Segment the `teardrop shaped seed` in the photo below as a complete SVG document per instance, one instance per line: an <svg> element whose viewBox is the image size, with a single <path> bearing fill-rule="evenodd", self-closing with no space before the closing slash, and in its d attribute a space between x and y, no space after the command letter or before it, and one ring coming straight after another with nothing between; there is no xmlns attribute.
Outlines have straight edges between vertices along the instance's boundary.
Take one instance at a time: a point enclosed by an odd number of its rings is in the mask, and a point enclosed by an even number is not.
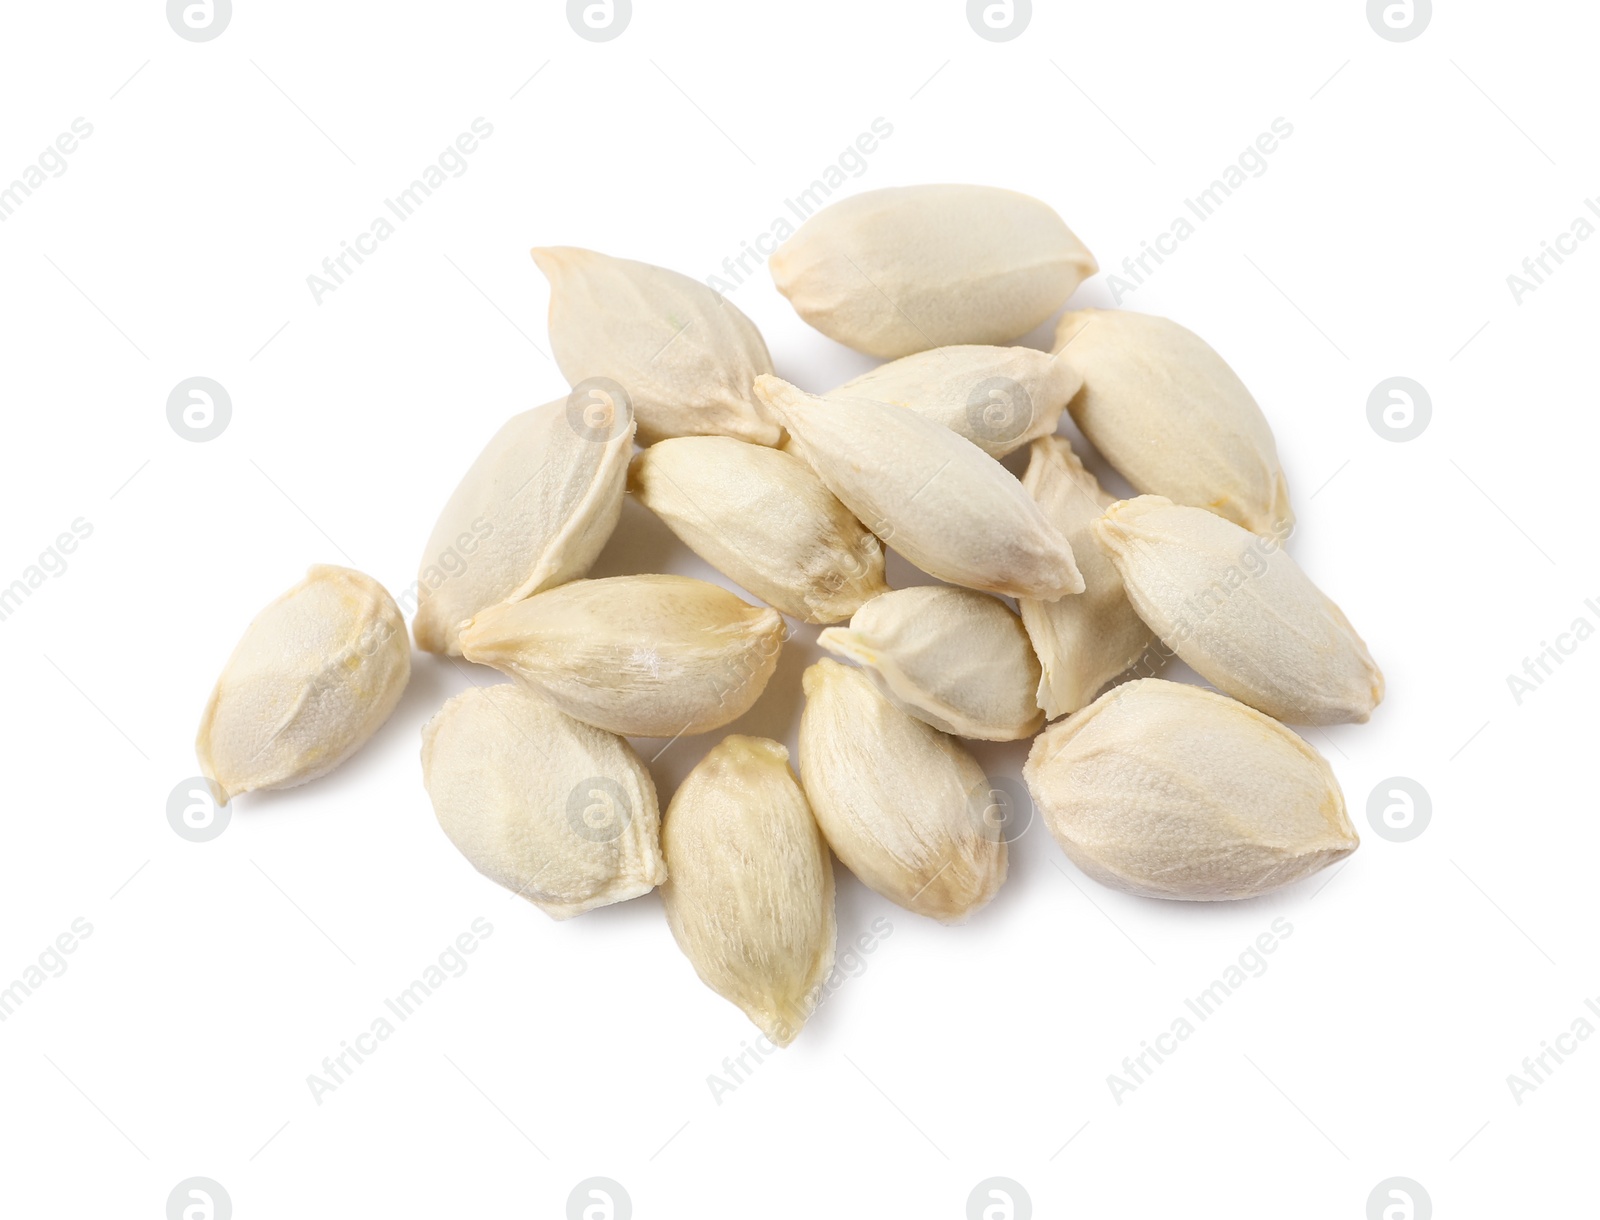
<svg viewBox="0 0 1600 1220"><path fill-rule="evenodd" d="M1226 697L1198 687L1145 678L1113 688L1087 708L1048 728L1035 742L1023 773L1031 795L1059 844L1076 865L1101 884L1142 896L1207 901L1253 897L1299 880L1350 854L1360 844L1329 765L1299 737L1268 717Z"/></svg>
<svg viewBox="0 0 1600 1220"><path fill-rule="evenodd" d="M1068 407L1082 433L1137 490L1215 512L1255 533L1285 538L1293 526L1293 513L1273 434L1255 399L1222 357L1198 336L1168 319L1124 310L1085 309L1065 314L1057 326L1055 351L1083 374L1084 388Z"/></svg>
<svg viewBox="0 0 1600 1220"><path fill-rule="evenodd" d="M1132 605L1169 648L1217 688L1286 723L1322 725L1366 721L1383 696L1384 680L1365 645L1338 607L1317 588L1276 540L1255 534L1204 510L1177 505L1159 496L1144 496L1112 505L1092 529L1121 574Z"/></svg>
<svg viewBox="0 0 1600 1220"><path fill-rule="evenodd" d="M667 878L659 843L659 813L653 781L625 740L570 718L519 685L504 683L469 689L447 702L423 730L422 760L425 783L442 829L474 868L558 920L644 894Z"/></svg>
<svg viewBox="0 0 1600 1220"><path fill-rule="evenodd" d="M635 423L625 400L592 402L575 398L556 400L513 417L496 433L460 482L439 516L421 561L413 629L419 648L436 653L460 656L459 629L467 620L490 606L516 601L584 574L597 558L619 519Z"/></svg>
<svg viewBox="0 0 1600 1220"><path fill-rule="evenodd" d="M976 185L918 185L869 191L830 205L809 218L769 259L773 281L804 320L824 334L860 351L889 359L945 345L1005 343L1043 323L1097 267L1094 258L1049 205L1017 192Z"/></svg>
<svg viewBox="0 0 1600 1220"><path fill-rule="evenodd" d="M410 672L409 642L401 613L389 593L375 580L351 568L312 566L306 578L265 608L249 625L223 670L207 704L197 738L198 759L219 805L247 792L291 787L327 774L361 747L389 717L404 691Z"/></svg>
<svg viewBox="0 0 1600 1220"><path fill-rule="evenodd" d="M634 575L573 582L520 602L493 608L474 618L461 635L465 657L512 674L570 716L622 735L670 737L707 731L735 720L754 704L773 673L785 634L784 619L774 610L749 605L724 588L704 581L674 575Z"/></svg>
<svg viewBox="0 0 1600 1220"><path fill-rule="evenodd" d="M704 983L740 1008L776 1045L789 1046L816 1006L833 963L836 936L832 860L805 797L788 766L788 750L769 739L732 735L723 739L690 772L673 797L663 824L662 840L670 876L661 893L673 935Z"/></svg>
<svg viewBox="0 0 1600 1220"><path fill-rule="evenodd" d="M760 377L755 391L800 439L806 458L829 489L875 534L924 571L948 582L991 592L1049 600L1082 591L1083 583L1067 541L1047 520L1010 472L966 439L914 412L880 402L816 398L777 378Z"/></svg>
<svg viewBox="0 0 1600 1220"><path fill-rule="evenodd" d="M669 436L722 434L765 445L776 445L781 430L750 393L754 376L773 371L769 353L756 326L727 298L695 280L668 269L572 247L535 248L532 256L551 283L549 334L556 363L575 388L593 379L614 381L626 391L637 417L640 442L646 446Z"/></svg>

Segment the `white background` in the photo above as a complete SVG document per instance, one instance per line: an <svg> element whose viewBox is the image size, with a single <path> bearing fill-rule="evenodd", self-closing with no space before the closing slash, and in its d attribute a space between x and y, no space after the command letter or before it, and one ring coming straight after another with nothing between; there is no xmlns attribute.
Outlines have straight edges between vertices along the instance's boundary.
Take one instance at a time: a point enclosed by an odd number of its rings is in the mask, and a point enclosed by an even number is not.
<svg viewBox="0 0 1600 1220"><path fill-rule="evenodd" d="M1505 278L1572 223L1596 188L1590 5L1449 3L1414 42L1380 39L1359 3L1043 4L1014 41L980 40L955 2L637 3L623 36L599 45L577 37L560 4L246 3L214 42L179 39L156 1L7 7L0 47L0 183L20 175L80 115L94 132L0 227L5 443L0 452L0 586L20 577L77 517L94 533L0 628L7 794L0 866L0 986L18 976L80 916L94 932L0 1028L8 1213L159 1218L181 1178L215 1178L247 1217L562 1216L580 1179L615 1178L643 1216L963 1216L974 1184L1000 1174L1022 1184L1037 1216L1364 1216L1373 1186L1399 1174L1423 1184L1438 1217L1590 1214L1599 1038L1585 1043L1519 1106L1505 1081L1600 996L1594 949L1594 698L1600 643L1585 643L1519 707L1505 680L1600 597L1593 539L1593 306L1600 242L1584 245L1518 305ZM314 786L238 801L222 837L194 845L167 826L167 794L196 771L192 735L214 677L250 618L316 562L349 563L403 590L447 492L504 417L567 391L548 353L534 244L578 244L710 276L880 116L894 127L849 191L932 180L1003 184L1052 203L1110 271L1157 234L1280 115L1295 133L1124 305L1177 318L1213 342L1252 387L1274 426L1301 518L1294 553L1353 619L1387 674L1389 697L1370 723L1308 734L1336 769L1364 844L1345 866L1265 899L1217 907L1132 899L1083 879L1037 824L1013 849L1010 881L970 925L948 929L898 909L839 872L840 942L885 916L893 929L787 1050L716 1102L706 1080L755 1036L742 1014L698 983L651 896L559 925L477 875L438 830L419 778L419 727L451 693L496 676L416 655L412 684L393 719L354 760ZM319 1106L305 1082L480 915L495 927L469 965ZM495 134L346 284L317 304L305 281L481 115ZM1105 1083L1280 916L1294 927L1268 965L1120 1105ZM800 323L762 271L731 295L764 331L781 375L821 391L868 365ZM650 515L631 503L598 571L697 570ZM1432 795L1433 822L1409 844L1371 833L1367 796L1388 776L1413 777ZM194 444L167 424L167 393L188 376L215 377L234 402L227 432ZM1368 392L1396 374L1428 388L1434 417L1418 440L1394 444L1367 423ZM811 632L789 649L765 698L733 728L792 739ZM651 766L664 800L712 739L681 740ZM1017 766L1026 743L978 751L995 774ZM1073 303L1111 304L1101 275Z"/></svg>

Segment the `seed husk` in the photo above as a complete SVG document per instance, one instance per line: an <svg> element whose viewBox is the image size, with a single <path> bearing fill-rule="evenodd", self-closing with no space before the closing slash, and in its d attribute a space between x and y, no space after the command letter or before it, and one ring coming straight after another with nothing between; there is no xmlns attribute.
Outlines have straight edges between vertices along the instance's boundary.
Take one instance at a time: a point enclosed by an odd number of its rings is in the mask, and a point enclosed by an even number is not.
<svg viewBox="0 0 1600 1220"><path fill-rule="evenodd" d="M833 963L836 937L832 859L802 790L788 766L788 750L769 739L730 735L712 749L681 783L668 808L661 833L670 879L661 889L666 912L675 939L704 983L739 1007L776 1045L789 1046L814 1009Z"/></svg>
<svg viewBox="0 0 1600 1220"><path fill-rule="evenodd" d="M802 678L806 699L799 735L802 780L815 817L833 851L865 885L910 911L948 923L961 923L993 897L1006 877L1007 847L998 825L985 817L990 786L981 767L954 739L900 710L883 695L862 671L825 659L809 667Z"/></svg>
<svg viewBox="0 0 1600 1220"><path fill-rule="evenodd" d="M1045 720L1034 695L1040 681L1040 667L1020 619L995 598L970 590L941 586L920 586L888 592L866 603L844 628L828 628L819 635L819 646L858 665L893 704L942 732L973 739L1007 741L1033 736Z"/></svg>
<svg viewBox="0 0 1600 1220"><path fill-rule="evenodd" d="M1065 314L1057 326L1055 351L1081 372L1085 386L1069 405L1072 418L1094 447L1139 491L1215 512L1253 532L1284 538L1293 526L1293 511L1271 428L1252 395L1222 357L1197 335L1169 319L1123 310L1085 309Z"/></svg>
<svg viewBox="0 0 1600 1220"><path fill-rule="evenodd" d="M635 457L630 471L630 492L664 521L672 532L716 569L780 611L808 623L833 623L849 617L866 601L886 591L883 546L824 485L805 461L785 452L724 437L684 437L659 442Z"/></svg>
<svg viewBox="0 0 1600 1220"><path fill-rule="evenodd" d="M423 730L422 760L425 783L442 829L475 869L559 920L644 894L667 879L660 848L658 800L651 777L623 739L573 719L515 683L469 688L446 703Z"/></svg>
<svg viewBox="0 0 1600 1220"><path fill-rule="evenodd" d="M613 380L625 388L637 417L639 441L646 446L666 437L709 434L726 435L765 445L776 445L781 430L749 391L754 377L773 370L763 338L751 320L723 296L692 278L655 266L569 246L533 249L532 256L551 283L549 334L556 363L575 388L590 379Z"/></svg>
<svg viewBox="0 0 1600 1220"><path fill-rule="evenodd" d="M418 646L430 652L461 656L459 630L466 621L491 606L514 602L583 575L597 558L619 519L635 425L626 401L607 400L596 415L594 404L571 398L554 401L512 417L493 437L455 489L433 529L420 566L413 630Z"/></svg>
<svg viewBox="0 0 1600 1220"><path fill-rule="evenodd" d="M1068 362L1032 348L960 345L937 348L900 358L846 382L826 396L844 399L863 398L908 408L952 430L996 458L1003 457L1035 439L1053 433L1069 400L1079 391L1083 379Z"/></svg>
<svg viewBox="0 0 1600 1220"><path fill-rule="evenodd" d="M612 732L629 736L668 737L703 732L727 724L751 708L774 671L785 633L783 619L775 610L751 606L720 586L679 575L634 575L572 582L520 602L491 608L475 618L461 634L464 656L515 676L569 716Z"/></svg>
<svg viewBox="0 0 1600 1220"><path fill-rule="evenodd" d="M812 216L772 255L769 264L775 284L804 320L827 336L860 351L890 359L945 345L1005 343L1043 323L1097 267L1094 258L1049 205L1012 191L974 185L923 185L872 190L831 205Z"/></svg>
<svg viewBox="0 0 1600 1220"><path fill-rule="evenodd" d="M1285 723L1319 725L1366 721L1383 696L1384 680L1365 645L1338 607L1312 582L1274 538L1256 535L1214 514L1154 496L1143 496L1112 505L1091 528L1122 576L1132 606L1172 651L1220 690Z"/></svg>
<svg viewBox="0 0 1600 1220"><path fill-rule="evenodd" d="M206 705L196 743L200 766L219 805L247 792L293 787L327 774L360 748L390 716L405 689L410 673L409 641L403 619L392 597L377 581L355 570L320 564L311 568L306 578L266 607L250 624L226 664Z"/></svg>
<svg viewBox="0 0 1600 1220"><path fill-rule="evenodd" d="M1156 665L1155 637L1128 600L1120 574L1094 538L1090 525L1115 501L1082 464L1064 437L1052 436L1034 441L1023 483L1050 522L1068 538L1086 585L1082 595L1046 602L1019 597L1018 608L1043 672L1035 697L1051 720L1086 707L1103 685L1144 658Z"/></svg>
<svg viewBox="0 0 1600 1220"><path fill-rule="evenodd" d="M966 439L912 411L879 402L815 397L775 377L760 377L755 390L802 442L804 455L829 490L876 535L924 571L950 583L991 592L1049 600L1083 591L1083 582L1066 539L1047 520L1010 472Z"/></svg>
<svg viewBox="0 0 1600 1220"><path fill-rule="evenodd" d="M1331 769L1315 750L1274 720L1231 699L1199 687L1144 678L1114 688L1085 709L1050 727L1036 739L1023 773L1028 787L1050 830L1071 860L1090 877L1113 888L1144 896L1201 901L1249 898L1297 881L1350 854L1359 844Z"/></svg>

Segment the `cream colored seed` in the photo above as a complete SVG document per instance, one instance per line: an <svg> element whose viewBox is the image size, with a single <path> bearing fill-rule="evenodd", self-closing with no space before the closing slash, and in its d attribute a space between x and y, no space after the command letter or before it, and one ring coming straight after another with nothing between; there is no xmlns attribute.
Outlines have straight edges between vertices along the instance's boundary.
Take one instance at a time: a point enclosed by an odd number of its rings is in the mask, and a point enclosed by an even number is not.
<svg viewBox="0 0 1600 1220"><path fill-rule="evenodd" d="M735 1004L778 1046L789 1046L815 1008L834 959L836 935L831 857L802 790L788 767L788 750L773 740L733 735L716 745L686 777L670 803L661 838L671 878L661 892L672 933L703 982Z"/></svg>
<svg viewBox="0 0 1600 1220"><path fill-rule="evenodd" d="M1160 496L1144 496L1114 504L1092 528L1120 573L1133 606L1170 649L1216 687L1257 709L1287 723L1320 725L1366 721L1383 696L1384 679L1367 648L1338 607L1317 588L1274 539L1257 536L1205 510L1176 505Z"/></svg>
<svg viewBox="0 0 1600 1220"><path fill-rule="evenodd" d="M850 197L815 214L772 255L769 264L775 284L805 321L835 340L872 355L891 358L946 345L1004 343L1043 323L1097 267L1093 256L1046 203L1012 191L973 185L925 185L882 189Z"/></svg>
<svg viewBox="0 0 1600 1220"><path fill-rule="evenodd" d="M564 398L512 417L492 438L450 497L432 532L420 566L414 632L419 647L432 652L461 656L459 629L469 619L489 607L515 601L585 574L609 538L620 516L635 421L625 402L607 402L594 414L592 406Z"/></svg>
<svg viewBox="0 0 1600 1220"><path fill-rule="evenodd" d="M334 566L314 566L303 580L264 609L250 624L224 668L206 706L196 742L201 769L220 804L251 791L292 787L328 773L361 747L389 717L405 689L411 668L405 624L392 597L379 583L358 571Z"/></svg>
<svg viewBox="0 0 1600 1220"><path fill-rule="evenodd" d="M724 725L746 712L763 691L775 667L786 629L775 610L751 606L720 586L680 575L634 575L573 582L521 602L493 608L476 617L461 634L466 659L500 668L525 683L568 715L611 732L632 736L672 737L702 732Z"/></svg>
<svg viewBox="0 0 1600 1220"><path fill-rule="evenodd" d="M1067 541L1047 520L1008 470L967 440L912 411L866 400L823 399L810 395L775 377L760 377L755 390L801 440L805 456L827 487L874 533L924 571L948 582L991 592L1049 600L1082 591L1083 583Z"/></svg>
<svg viewBox="0 0 1600 1220"><path fill-rule="evenodd" d="M909 910L948 923L959 923L987 903L1006 879L1007 847L1000 828L990 817L990 785L981 767L955 740L893 706L862 671L825 659L806 669L802 682L806 698L799 734L802 781L817 821L834 852L866 886Z"/></svg>
<svg viewBox="0 0 1600 1220"><path fill-rule="evenodd" d="M1019 618L993 597L969 590L940 586L922 586L888 592L866 603L844 628L828 628L817 639L822 648L859 664L878 688L894 705L941 731L968 738L998 741L1018 740L1035 734L1045 719L1034 697L1040 680L1040 667Z"/></svg>
<svg viewBox="0 0 1600 1220"><path fill-rule="evenodd" d="M1306 743L1272 719L1226 697L1194 686L1147 678L1116 687L1087 708L1050 727L1037 738L1023 772L1028 788L1057 841L1075 864L1096 881L1140 896L1207 901L1254 897L1299 880L1350 854L1359 845L1337 783L1326 762Z"/></svg>
<svg viewBox="0 0 1600 1220"><path fill-rule="evenodd" d="M715 568L782 612L809 623L830 623L845 619L869 599L885 591L883 546L828 490L804 460L778 450L723 437L685 437L659 442L633 459L629 490L684 542Z"/></svg>
<svg viewBox="0 0 1600 1220"><path fill-rule="evenodd" d="M1137 490L1210 510L1258 534L1285 537L1293 525L1293 514L1272 431L1254 398L1221 356L1195 334L1168 319L1121 310L1086 309L1064 315L1057 327L1055 351L1083 374L1084 388L1068 409L1085 436Z"/></svg>
<svg viewBox="0 0 1600 1220"><path fill-rule="evenodd" d="M659 844L659 814L655 789L648 772L623 739L575 720L513 683L471 688L447 702L423 730L423 776L441 828L472 865L490 879L525 898L556 919L565 919L596 907L637 897L663 882L667 875Z"/></svg>
<svg viewBox="0 0 1600 1220"><path fill-rule="evenodd" d="M1155 637L1128 600L1120 573L1095 540L1090 526L1115 499L1103 491L1092 473L1086 470L1064 437L1054 436L1034 441L1023 483L1049 520L1068 538L1086 585L1082 595L1048 602L1019 597L1017 606L1043 671L1036 699L1051 720L1087 705L1104 684L1144 658L1159 663L1153 648Z"/></svg>
<svg viewBox="0 0 1600 1220"><path fill-rule="evenodd" d="M768 351L755 325L725 297L693 279L667 269L572 247L535 248L532 256L551 283L549 330L554 356L564 376L576 386L591 378L612 379L626 389L638 419L639 440L646 445L670 436L722 434L765 445L776 445L781 431L749 391L755 375L773 371Z"/></svg>
<svg viewBox="0 0 1600 1220"><path fill-rule="evenodd" d="M1082 378L1068 362L1032 348L962 345L938 348L903 357L848 381L826 396L844 399L864 398L908 408L961 435L993 457L1001 458L1031 441L1054 432L1066 405L1082 385Z"/></svg>

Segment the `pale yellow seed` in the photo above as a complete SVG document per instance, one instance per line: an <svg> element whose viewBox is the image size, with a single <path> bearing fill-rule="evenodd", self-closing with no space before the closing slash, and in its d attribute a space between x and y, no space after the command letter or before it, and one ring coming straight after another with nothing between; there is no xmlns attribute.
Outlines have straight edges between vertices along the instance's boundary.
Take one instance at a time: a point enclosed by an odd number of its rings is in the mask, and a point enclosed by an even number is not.
<svg viewBox="0 0 1600 1220"><path fill-rule="evenodd" d="M422 760L425 783L442 830L478 871L559 920L644 894L667 879L660 848L658 799L650 775L623 739L572 719L517 684L471 688L447 702L423 730Z"/></svg>
<svg viewBox="0 0 1600 1220"><path fill-rule="evenodd" d="M303 580L263 610L250 624L224 668L206 706L196 743L201 768L219 804L247 792L296 786L326 774L359 749L389 717L405 689L410 673L410 645L399 609L384 587L364 574L341 566L314 566Z"/></svg>
<svg viewBox="0 0 1600 1220"><path fill-rule="evenodd" d="M868 600L886 591L883 545L832 494L804 460L778 450L723 437L685 437L658 442L633 459L629 489L686 544L719 571L782 612L809 623L832 623L846 618Z"/></svg>
<svg viewBox="0 0 1600 1220"><path fill-rule="evenodd" d="M1144 496L1112 505L1092 529L1121 574L1130 602L1168 648L1218 688L1268 715L1289 723L1321 725L1366 720L1383 697L1384 679L1365 645L1338 607L1315 586L1276 540L1256 535L1204 510L1177 505L1159 496Z"/></svg>
<svg viewBox="0 0 1600 1220"><path fill-rule="evenodd" d="M1057 326L1055 352L1083 374L1084 388L1068 407L1073 419L1090 442L1137 490L1215 512L1259 534L1284 537L1294 525L1288 490L1269 424L1250 392L1221 356L1198 336L1168 319L1124 310L1085 309L1065 314Z"/></svg>
<svg viewBox="0 0 1600 1220"><path fill-rule="evenodd" d="M988 779L974 759L955 740L895 707L860 670L824 659L807 669L802 680L806 698L799 736L802 781L816 819L834 852L866 886L909 910L948 923L960 923L993 898L1006 877L1007 848L1002 825L991 816L995 808Z"/></svg>
<svg viewBox="0 0 1600 1220"><path fill-rule="evenodd" d="M968 738L1006 742L1032 736L1045 721L1034 695L1040 680L1040 667L1020 619L995 598L974 591L943 586L921 586L888 592L866 603L844 628L828 628L818 638L820 647L859 664L883 694L898 707L941 731Z"/></svg>
<svg viewBox="0 0 1600 1220"><path fill-rule="evenodd" d="M635 575L573 582L520 602L490 609L473 620L461 634L465 657L512 674L567 714L592 725L628 736L672 737L702 732L727 724L748 710L764 689L774 669L786 633L783 619L775 610L751 606L723 587L679 575Z"/></svg>
<svg viewBox="0 0 1600 1220"><path fill-rule="evenodd" d="M1035 742L1023 773L1030 792L1051 832L1074 863L1096 881L1130 893L1159 898L1211 901L1253 897L1297 881L1350 854L1360 844L1329 765L1301 739L1268 717L1226 697L1194 686L1147 678L1116 687L1087 708L1048 728Z"/></svg>
<svg viewBox="0 0 1600 1220"><path fill-rule="evenodd" d="M1064 437L1054 436L1034 441L1023 483L1049 521L1068 538L1086 585L1082 595L1046 602L1020 597L1017 605L1042 669L1036 700L1051 720L1087 705L1105 683L1137 664L1146 677L1164 662L1154 635L1130 604L1119 572L1095 540L1090 526L1115 499L1103 491L1092 473L1086 470Z"/></svg>
<svg viewBox="0 0 1600 1220"><path fill-rule="evenodd" d="M815 1008L833 963L836 935L831 857L804 794L790 770L787 749L770 739L727 736L701 760L678 787L663 822L662 841L670 878L661 893L673 935L704 983L739 1007L776 1045L789 1046Z"/></svg>

